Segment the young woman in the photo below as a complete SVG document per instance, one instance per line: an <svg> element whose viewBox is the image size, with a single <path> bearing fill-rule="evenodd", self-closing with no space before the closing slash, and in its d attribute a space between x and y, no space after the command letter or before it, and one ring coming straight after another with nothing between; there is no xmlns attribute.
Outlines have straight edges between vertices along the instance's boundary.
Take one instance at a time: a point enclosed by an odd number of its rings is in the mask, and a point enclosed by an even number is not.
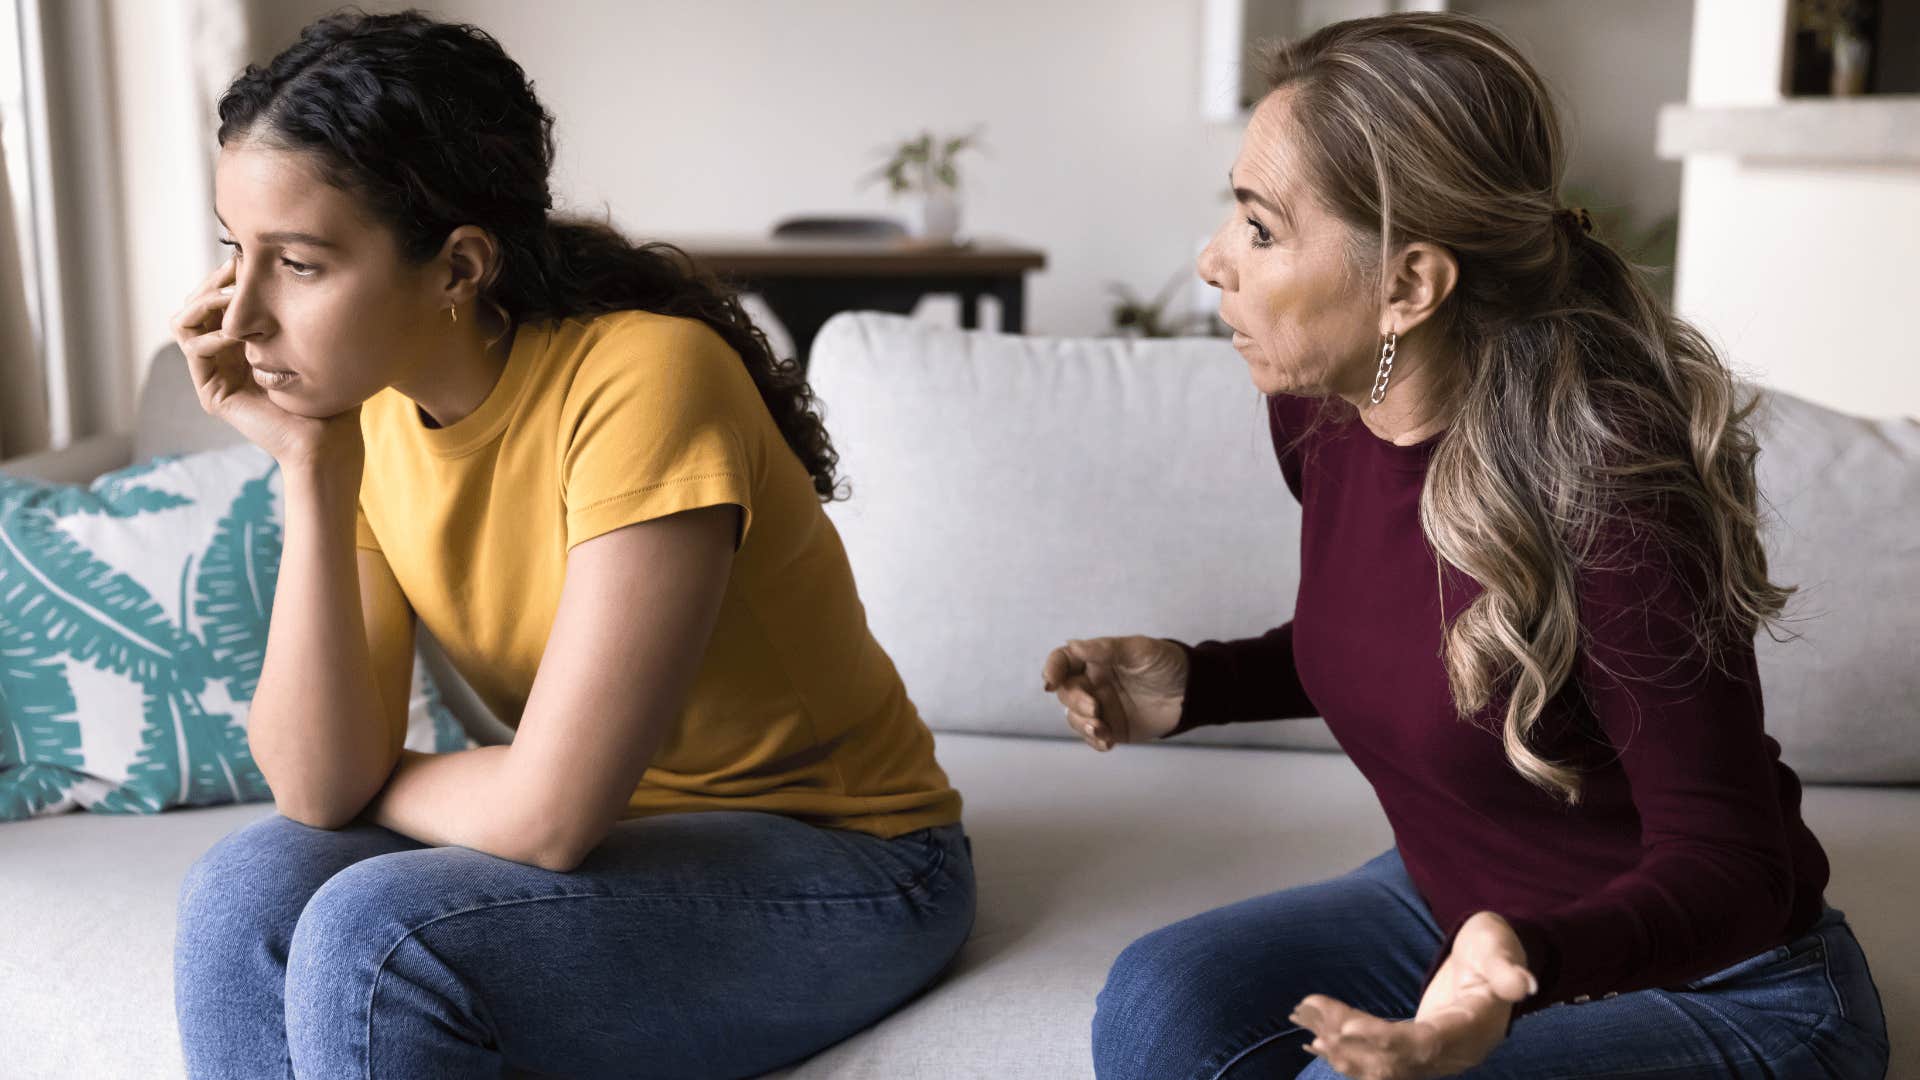
<svg viewBox="0 0 1920 1080"><path fill-rule="evenodd" d="M1301 584L1293 619L1257 638L1190 645L1137 636L1074 641L1047 657L1043 673L1077 731L1098 750L1227 722L1321 715L1380 797L1397 845L1344 877L1242 901L1153 932L1122 951L1098 997L1092 1051L1103 1077L1511 1078L1881 1077L1888 1061L1884 1018L1863 954L1841 912L1824 903L1827 858L1799 815L1800 785L1764 728L1752 638L1779 614L1790 591L1770 582L1756 526L1755 443L1731 373L1698 333L1668 312L1635 270L1557 199L1563 164L1556 113L1542 80L1505 37L1461 15L1409 14L1339 23L1279 49L1229 179L1239 206L1198 259L1268 408L1280 469L1303 510Z"/></svg>
<svg viewBox="0 0 1920 1080"><path fill-rule="evenodd" d="M821 504L835 491L834 454L801 375L773 356L734 298L668 248L633 245L606 226L551 216L552 123L521 70L484 31L406 14L322 18L265 68L249 67L221 98L216 206L233 252L174 322L203 406L272 454L283 470L286 534L262 679L249 711L249 742L281 812L226 837L192 867L181 890L176 962L177 1014L194 1077L495 1076L505 1068L564 1076L752 1076L801 1058L869 1025L936 978L970 933L975 895L960 803L891 662L869 633L842 545ZM424 622L495 714L518 727L513 744L439 756L402 752L415 622Z"/></svg>

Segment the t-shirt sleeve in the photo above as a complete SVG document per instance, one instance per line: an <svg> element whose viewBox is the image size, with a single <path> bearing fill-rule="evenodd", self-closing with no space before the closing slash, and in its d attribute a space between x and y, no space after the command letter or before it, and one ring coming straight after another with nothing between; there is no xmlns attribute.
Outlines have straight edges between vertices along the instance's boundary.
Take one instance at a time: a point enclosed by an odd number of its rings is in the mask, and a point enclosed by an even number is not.
<svg viewBox="0 0 1920 1080"><path fill-rule="evenodd" d="M1639 862L1596 893L1547 910L1502 913L1520 938L1541 990L1515 1009L1515 1018L1557 1001L1673 985L1716 971L1777 942L1792 917L1794 870L1780 794L1776 743L1763 733L1760 684L1751 641L1726 643L1714 656L1696 638L1689 621L1707 587L1705 575L1652 543L1632 543L1582 575L1578 588L1584 641L1574 669L1581 693L1618 760L1642 825ZM1459 929L1454 926L1428 971L1430 981Z"/></svg>
<svg viewBox="0 0 1920 1080"><path fill-rule="evenodd" d="M355 544L357 548L379 552L383 550L373 532L363 505L356 505Z"/></svg>
<svg viewBox="0 0 1920 1080"><path fill-rule="evenodd" d="M755 483L762 470L769 416L741 359L713 329L692 319L654 319L618 328L592 347L577 369L563 404L562 486L568 547L629 524L703 507L732 504L743 510L738 543L744 543L751 526Z"/></svg>

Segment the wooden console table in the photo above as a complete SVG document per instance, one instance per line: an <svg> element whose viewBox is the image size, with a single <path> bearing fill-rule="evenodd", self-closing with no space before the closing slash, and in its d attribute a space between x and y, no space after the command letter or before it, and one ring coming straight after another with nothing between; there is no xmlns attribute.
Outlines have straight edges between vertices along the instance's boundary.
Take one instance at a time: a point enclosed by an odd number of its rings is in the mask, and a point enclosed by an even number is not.
<svg viewBox="0 0 1920 1080"><path fill-rule="evenodd" d="M990 295L999 304L1001 331L1023 332L1025 274L1046 267L1045 252L983 237L957 245L931 244L915 240L794 237L668 235L657 237L681 248L698 263L742 291L759 294L793 338L799 363L805 368L815 334L830 316L842 310L876 310L907 314L927 294L957 294L961 299L961 326L974 329L979 323L979 298Z"/></svg>

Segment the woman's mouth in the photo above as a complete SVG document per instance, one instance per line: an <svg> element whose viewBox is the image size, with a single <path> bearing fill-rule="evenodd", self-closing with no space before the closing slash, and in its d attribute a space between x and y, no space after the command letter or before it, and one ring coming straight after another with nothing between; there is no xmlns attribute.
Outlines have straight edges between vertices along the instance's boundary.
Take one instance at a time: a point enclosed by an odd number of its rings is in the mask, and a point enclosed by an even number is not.
<svg viewBox="0 0 1920 1080"><path fill-rule="evenodd" d="M254 366L252 370L254 381L264 388L276 388L284 386L297 378L296 374L290 371L278 371Z"/></svg>

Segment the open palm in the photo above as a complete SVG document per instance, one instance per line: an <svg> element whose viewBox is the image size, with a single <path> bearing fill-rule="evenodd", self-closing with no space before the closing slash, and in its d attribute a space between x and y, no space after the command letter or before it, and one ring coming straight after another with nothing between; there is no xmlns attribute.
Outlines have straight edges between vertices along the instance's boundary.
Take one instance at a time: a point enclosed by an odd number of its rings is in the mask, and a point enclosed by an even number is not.
<svg viewBox="0 0 1920 1080"><path fill-rule="evenodd" d="M1415 1080L1451 1076L1482 1063L1505 1037L1514 1004L1537 992L1538 984L1526 967L1524 947L1505 920L1490 912L1479 912L1463 923L1448 957L1428 985L1412 1020L1387 1021L1326 995L1308 994L1289 1019L1315 1033L1306 1049L1325 1057L1330 1065L1354 1080Z"/></svg>

